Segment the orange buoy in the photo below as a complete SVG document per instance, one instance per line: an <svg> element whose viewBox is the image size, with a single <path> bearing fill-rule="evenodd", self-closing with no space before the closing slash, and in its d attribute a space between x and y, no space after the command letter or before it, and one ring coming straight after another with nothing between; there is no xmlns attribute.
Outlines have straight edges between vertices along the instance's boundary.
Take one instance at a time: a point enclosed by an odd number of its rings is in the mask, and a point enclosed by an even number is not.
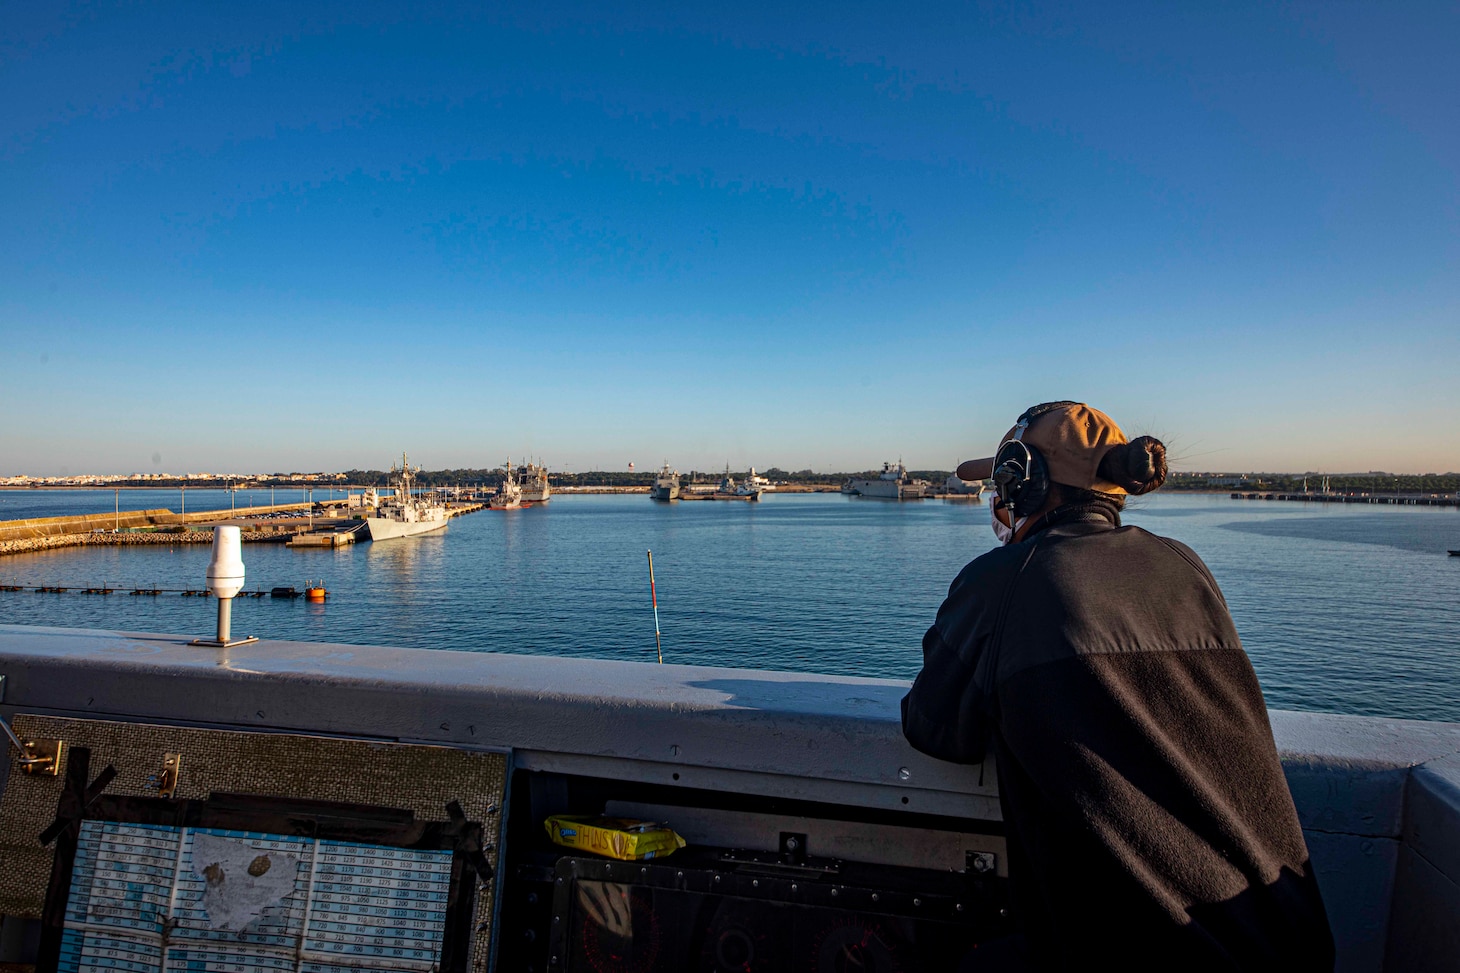
<svg viewBox="0 0 1460 973"><path fill-rule="evenodd" d="M307 601L314 602L322 602L326 600L327 592L323 582L316 583L312 582L306 582L305 595Z"/></svg>

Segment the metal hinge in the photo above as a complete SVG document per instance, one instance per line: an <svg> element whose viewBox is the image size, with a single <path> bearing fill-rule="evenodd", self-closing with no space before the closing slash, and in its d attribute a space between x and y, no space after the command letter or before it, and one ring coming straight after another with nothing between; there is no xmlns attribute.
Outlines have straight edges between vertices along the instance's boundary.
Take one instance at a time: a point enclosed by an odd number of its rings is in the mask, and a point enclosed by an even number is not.
<svg viewBox="0 0 1460 973"><path fill-rule="evenodd" d="M59 739L37 739L23 740L18 737L6 721L0 718L0 727L21 756L15 760L25 773L58 776L63 759L66 745L64 741Z"/></svg>

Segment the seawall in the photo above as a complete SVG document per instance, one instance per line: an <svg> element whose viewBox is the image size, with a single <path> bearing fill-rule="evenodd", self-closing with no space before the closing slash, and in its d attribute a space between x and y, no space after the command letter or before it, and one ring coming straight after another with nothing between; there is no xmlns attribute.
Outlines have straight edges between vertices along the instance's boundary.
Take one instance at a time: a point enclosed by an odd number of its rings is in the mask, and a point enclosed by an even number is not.
<svg viewBox="0 0 1460 973"><path fill-rule="evenodd" d="M70 534L84 534L96 531L111 531L115 529L213 523L234 518L290 511L308 511L312 505L306 503L238 507L233 509L196 511L182 515L165 508L131 511L0 521L0 542ZM346 500L320 501L315 507L337 507L345 505Z"/></svg>
<svg viewBox="0 0 1460 973"><path fill-rule="evenodd" d="M75 546L124 546L149 545L211 544L214 536L212 530L193 530L171 533L113 533L108 531L98 533L70 533L20 538L12 540L0 540L0 556L33 552ZM293 531L265 530L241 531L242 540L246 543L284 543L293 535Z"/></svg>

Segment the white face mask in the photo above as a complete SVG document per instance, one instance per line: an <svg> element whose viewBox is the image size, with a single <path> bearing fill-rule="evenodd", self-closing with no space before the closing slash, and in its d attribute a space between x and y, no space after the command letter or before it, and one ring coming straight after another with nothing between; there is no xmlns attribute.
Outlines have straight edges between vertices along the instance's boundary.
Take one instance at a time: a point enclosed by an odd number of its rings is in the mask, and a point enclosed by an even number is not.
<svg viewBox="0 0 1460 973"><path fill-rule="evenodd" d="M1028 518L1021 518L1014 522L1014 527L1007 526L998 516L997 500L989 504L992 528L1001 545L1007 545L1013 542L1016 533L1026 522Z"/></svg>

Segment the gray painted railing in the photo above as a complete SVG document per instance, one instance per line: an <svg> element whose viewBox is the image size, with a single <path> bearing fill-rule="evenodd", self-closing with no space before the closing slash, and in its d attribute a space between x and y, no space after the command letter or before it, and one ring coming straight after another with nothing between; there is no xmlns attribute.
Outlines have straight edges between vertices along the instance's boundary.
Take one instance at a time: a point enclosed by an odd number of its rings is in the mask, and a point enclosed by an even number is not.
<svg viewBox="0 0 1460 973"><path fill-rule="evenodd" d="M913 752L900 735L899 702L908 685L902 681L717 668L328 644L265 641L225 650L191 647L185 637L0 625L1 714L20 712L346 735L467 747L511 747L518 767L988 820L999 816L993 767L961 767ZM1334 927L1343 971L1460 970L1460 725L1273 711L1272 723Z"/></svg>

